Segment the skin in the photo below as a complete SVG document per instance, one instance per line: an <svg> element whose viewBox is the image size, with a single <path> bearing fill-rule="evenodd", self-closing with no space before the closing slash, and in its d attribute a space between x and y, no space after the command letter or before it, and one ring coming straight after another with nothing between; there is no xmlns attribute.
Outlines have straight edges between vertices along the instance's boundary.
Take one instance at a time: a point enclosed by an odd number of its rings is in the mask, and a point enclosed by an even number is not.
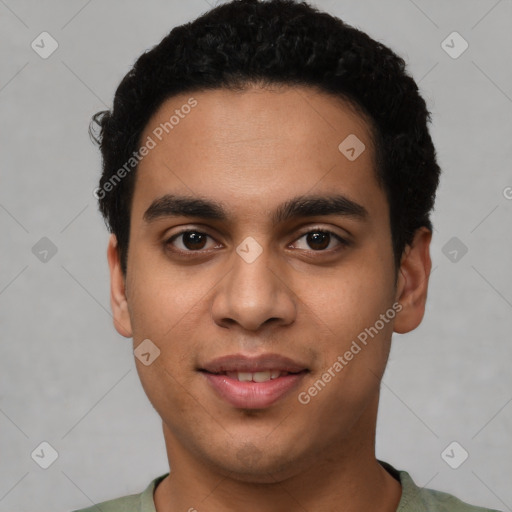
<svg viewBox="0 0 512 512"><path fill-rule="evenodd" d="M162 351L149 367L134 359L146 394L161 418L171 472L154 491L157 512L195 510L224 511L341 510L353 512L374 509L396 511L401 495L401 486L376 460L374 447L380 382L386 366L393 332L404 333L415 329L423 319L431 264L429 249L432 232L422 227L404 253L396 282L387 199L375 178L372 143L368 125L359 113L335 98L307 87L261 88L252 86L243 91L215 90L173 97L162 104L145 129L141 141L193 96L199 103L139 164L132 206L127 274L121 272L115 236L111 235L107 253L111 275L111 304L118 333L133 339L134 349L147 337ZM310 370L298 388L265 409L249 411L233 407L214 393L196 367L220 356L239 353L255 355L274 352L303 363ZM288 220L274 227L269 216L279 204L300 194L326 194L341 193L368 209L367 220L334 215ZM151 202L165 193L187 194L222 202L230 216L227 222L170 216L148 224L142 217ZM299 403L297 394L311 387L364 330L374 324L396 302L403 309L306 405ZM193 252L196 246L183 236L166 245L168 239L184 227L210 235L188 260L171 249ZM349 161L337 147L350 134L355 134L367 147L355 161ZM318 228L327 229L351 241L345 248L332 236L320 250L304 235ZM248 235L260 243L263 253L249 265L235 250Z"/></svg>

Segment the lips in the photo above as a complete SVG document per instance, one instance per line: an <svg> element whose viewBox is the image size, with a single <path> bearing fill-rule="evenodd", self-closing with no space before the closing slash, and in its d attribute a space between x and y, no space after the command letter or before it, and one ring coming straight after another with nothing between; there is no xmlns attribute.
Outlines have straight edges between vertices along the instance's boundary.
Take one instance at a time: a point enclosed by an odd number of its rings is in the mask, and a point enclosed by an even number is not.
<svg viewBox="0 0 512 512"><path fill-rule="evenodd" d="M251 409L263 409L269 407L294 389L309 371L306 366L289 358L275 354L267 354L255 358L239 354L226 356L214 360L197 369L205 376L206 381L217 396L236 408Z"/></svg>
<svg viewBox="0 0 512 512"><path fill-rule="evenodd" d="M289 373L297 373L307 369L306 366L289 358L275 354L267 354L256 357L245 356L241 354L231 355L218 358L203 365L200 369L215 374L230 372L247 372L252 373L276 370Z"/></svg>

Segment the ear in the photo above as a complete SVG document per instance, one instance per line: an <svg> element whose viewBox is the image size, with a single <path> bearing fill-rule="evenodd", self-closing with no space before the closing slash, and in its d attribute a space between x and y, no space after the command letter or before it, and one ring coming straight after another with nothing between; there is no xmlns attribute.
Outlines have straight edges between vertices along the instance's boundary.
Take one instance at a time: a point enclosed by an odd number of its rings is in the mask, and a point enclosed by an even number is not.
<svg viewBox="0 0 512 512"><path fill-rule="evenodd" d="M414 330L421 322L424 316L430 272L431 272L430 244L433 233L426 227L421 227L416 231L412 243L407 246L402 256L397 285L396 300L403 306L395 318L394 331L401 334Z"/></svg>
<svg viewBox="0 0 512 512"><path fill-rule="evenodd" d="M110 284L111 292L110 296L111 308L113 313L114 325L119 334L130 339L133 336L125 291L125 278L121 270L120 259L117 244L117 240L115 235L111 234L109 240L107 252L107 256L110 272Z"/></svg>

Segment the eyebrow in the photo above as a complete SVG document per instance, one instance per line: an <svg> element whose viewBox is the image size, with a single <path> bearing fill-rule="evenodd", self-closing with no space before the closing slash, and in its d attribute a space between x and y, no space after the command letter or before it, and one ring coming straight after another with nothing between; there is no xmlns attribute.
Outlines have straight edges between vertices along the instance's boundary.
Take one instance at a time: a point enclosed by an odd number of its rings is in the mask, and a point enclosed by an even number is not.
<svg viewBox="0 0 512 512"><path fill-rule="evenodd" d="M362 221L368 219L368 212L365 207L341 194L333 195L301 195L288 200L277 207L272 213L271 220L276 225L290 219L319 216L334 215L353 218ZM228 221L230 217L221 203L197 197L168 194L154 200L144 213L143 218L147 224L163 218L182 216L199 218L207 220Z"/></svg>

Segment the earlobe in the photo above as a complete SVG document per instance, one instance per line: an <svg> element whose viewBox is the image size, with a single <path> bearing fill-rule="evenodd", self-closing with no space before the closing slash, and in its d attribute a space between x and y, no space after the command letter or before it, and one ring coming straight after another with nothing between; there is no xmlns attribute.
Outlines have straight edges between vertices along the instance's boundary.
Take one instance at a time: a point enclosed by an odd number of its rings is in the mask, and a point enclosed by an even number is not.
<svg viewBox="0 0 512 512"><path fill-rule="evenodd" d="M422 227L417 230L410 246L406 247L400 266L397 286L396 301L400 303L402 308L396 317L394 325L394 331L401 334L414 330L421 322L424 316L428 287L429 278L431 270L430 245L432 233L428 228Z"/></svg>
<svg viewBox="0 0 512 512"><path fill-rule="evenodd" d="M130 339L133 336L126 295L125 280L121 268L116 236L111 233L107 250L107 256L110 272L110 297L111 307L113 315L114 325L119 334Z"/></svg>

